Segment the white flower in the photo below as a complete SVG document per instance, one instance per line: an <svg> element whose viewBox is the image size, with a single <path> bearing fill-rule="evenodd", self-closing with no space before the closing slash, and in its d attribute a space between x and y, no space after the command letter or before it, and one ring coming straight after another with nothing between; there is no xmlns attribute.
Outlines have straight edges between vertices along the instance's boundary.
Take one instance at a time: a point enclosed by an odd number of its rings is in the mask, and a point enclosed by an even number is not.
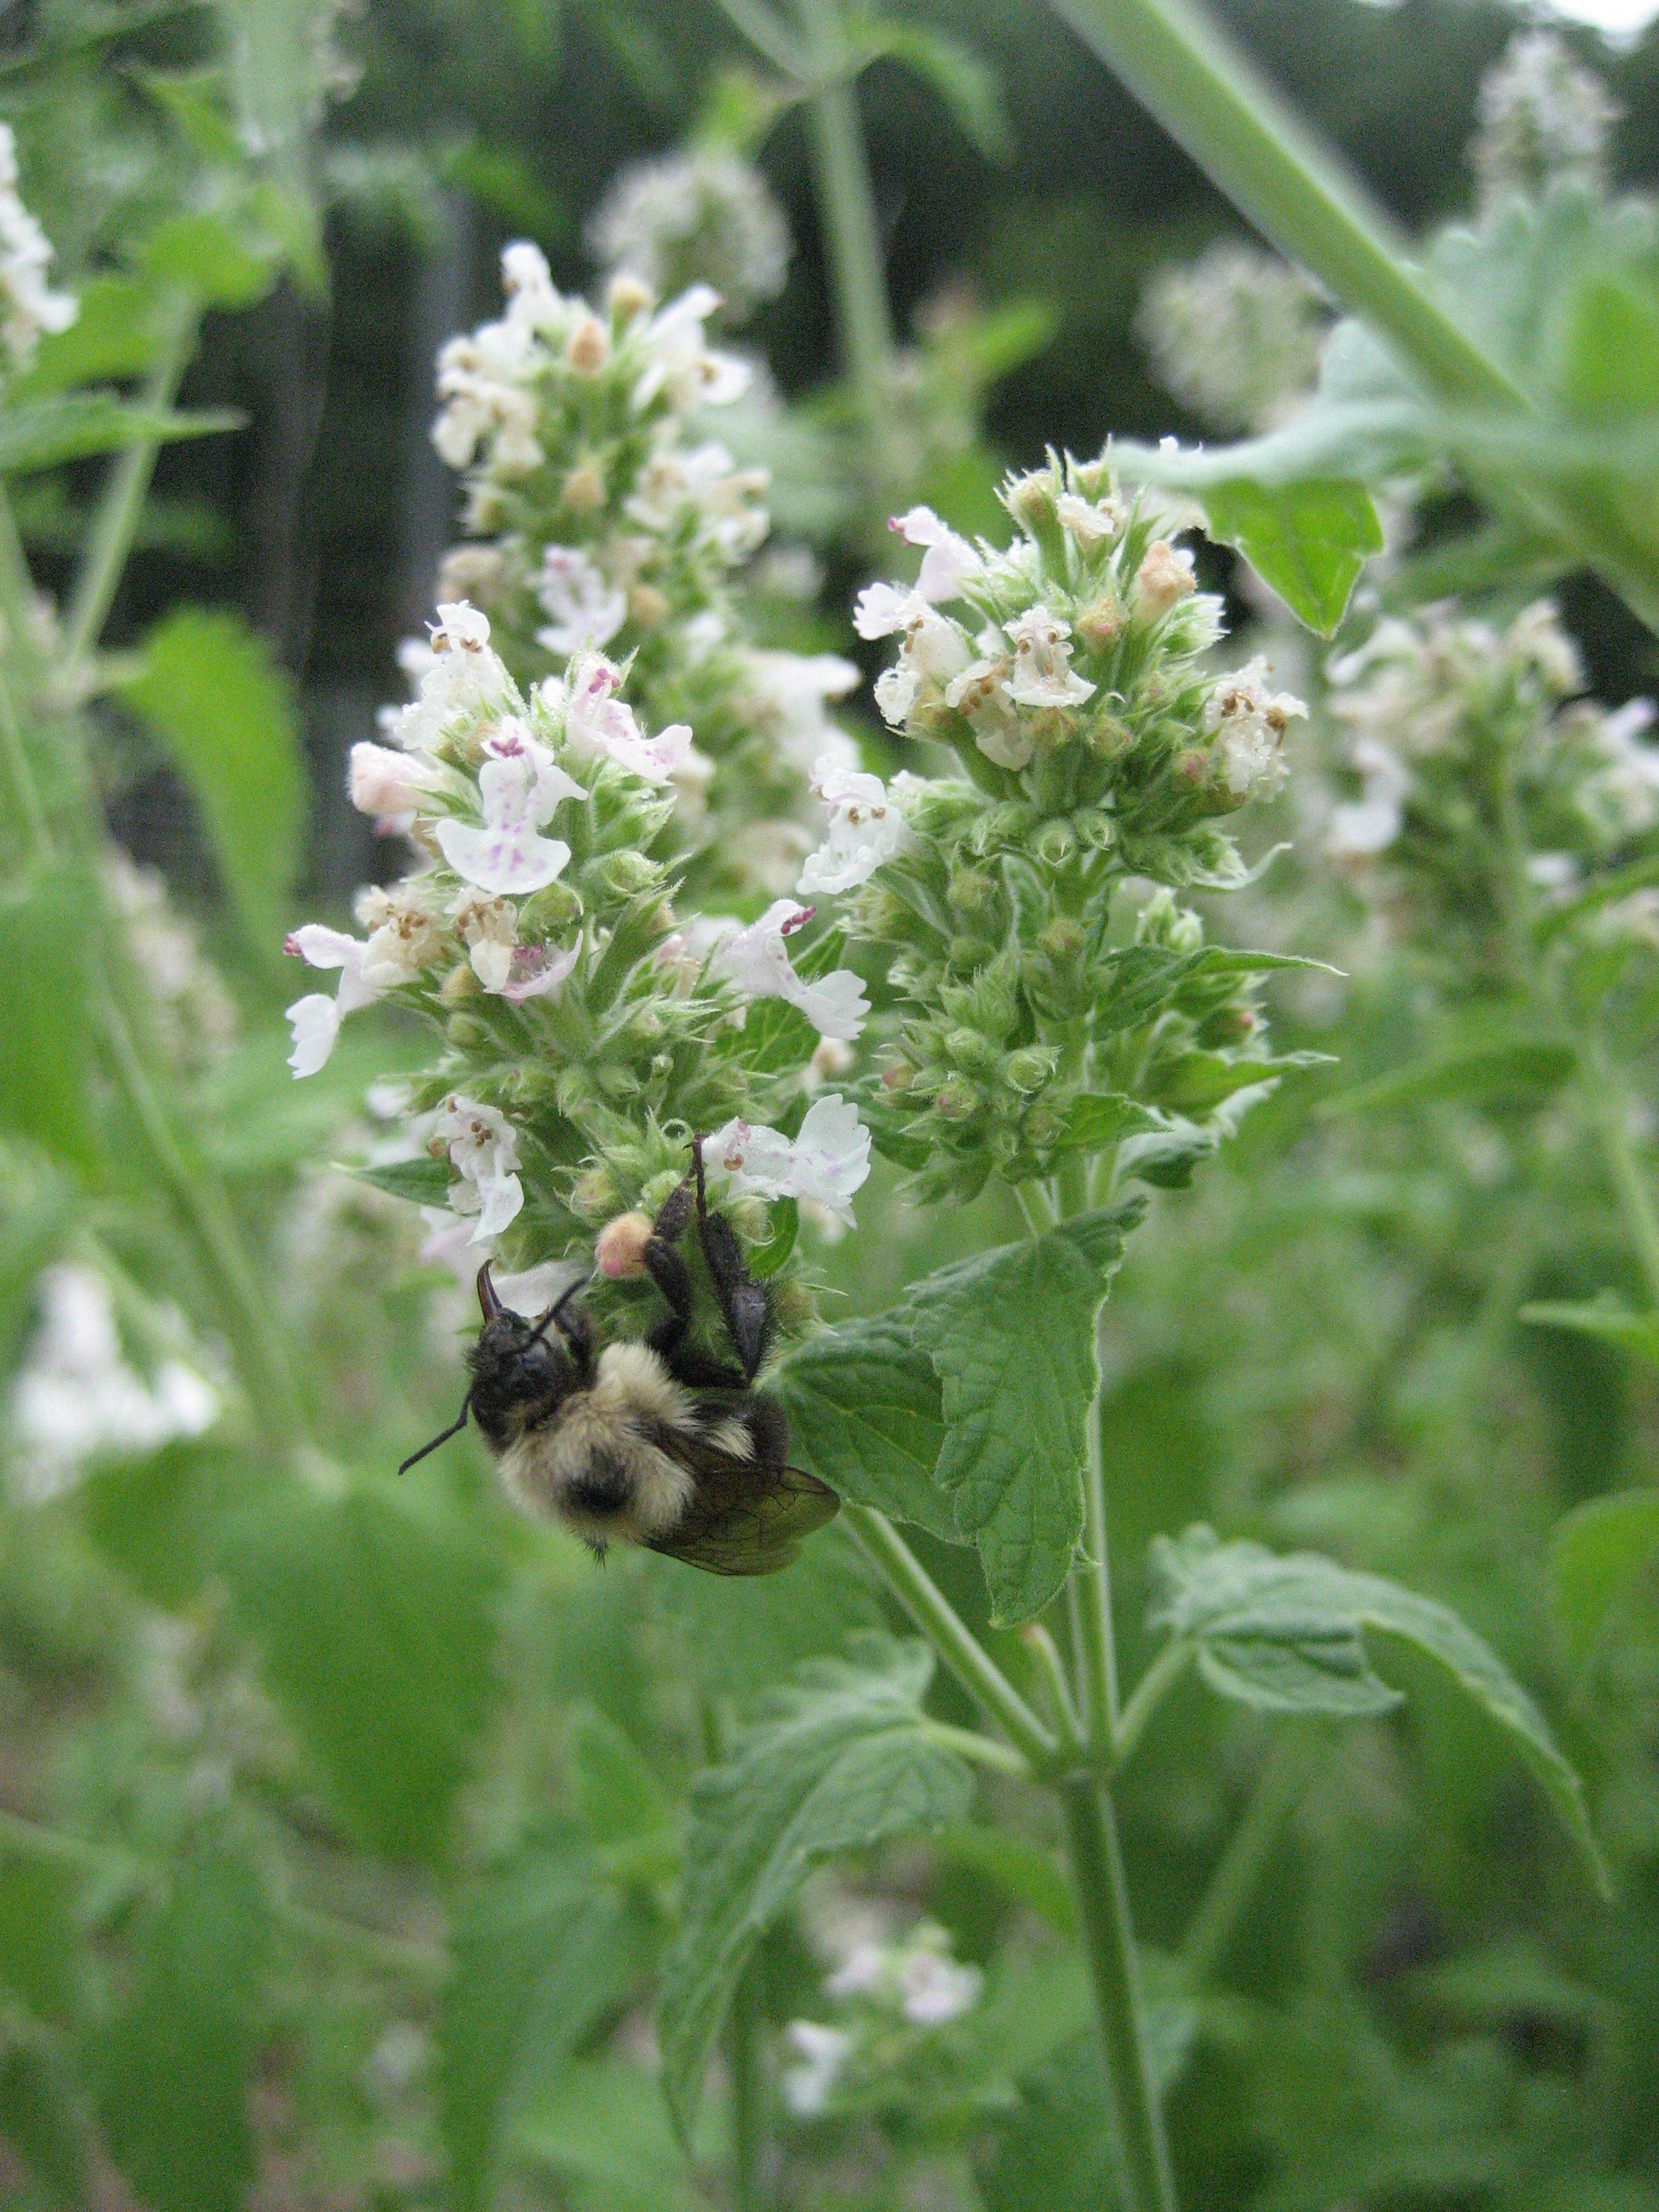
<svg viewBox="0 0 1659 2212"><path fill-rule="evenodd" d="M860 977L851 969L841 969L811 981L798 975L790 961L786 939L811 920L814 910L787 898L775 902L757 922L721 933L712 954L712 969L750 999L777 997L799 1008L822 1036L848 1042L858 1037L869 1007Z"/></svg>
<svg viewBox="0 0 1659 2212"><path fill-rule="evenodd" d="M574 970L580 953L580 945L562 949L548 944L514 947L507 981L501 987L501 994L514 1005L554 993Z"/></svg>
<svg viewBox="0 0 1659 2212"><path fill-rule="evenodd" d="M536 633L537 642L550 652L566 657L589 648L602 648L619 632L627 619L628 599L624 587L611 584L586 553L577 548L550 544L544 550L537 589L537 599L553 620Z"/></svg>
<svg viewBox="0 0 1659 2212"><path fill-rule="evenodd" d="M46 283L46 273L54 252L40 225L16 194L19 175L14 134L10 125L0 123L0 343L14 367L25 368L33 359L41 334L62 332L77 318L79 302L71 294L53 292Z"/></svg>
<svg viewBox="0 0 1659 2212"><path fill-rule="evenodd" d="M446 780L441 768L425 757L365 741L352 746L349 765L349 792L352 805L362 813L386 820L405 820L414 815Z"/></svg>
<svg viewBox="0 0 1659 2212"><path fill-rule="evenodd" d="M825 756L814 766L813 789L831 810L825 841L805 862L797 887L802 892L842 892L861 884L898 851L907 835L902 816L878 776L845 767L837 757Z"/></svg>
<svg viewBox="0 0 1659 2212"><path fill-rule="evenodd" d="M1267 798L1281 786L1286 772L1280 744L1290 719L1307 717L1306 704L1289 693L1271 693L1267 690L1267 662L1258 655L1235 674L1221 680L1206 697L1202 719L1203 730L1212 738L1224 782L1230 792L1241 798L1251 793Z"/></svg>
<svg viewBox="0 0 1659 2212"><path fill-rule="evenodd" d="M738 317L782 289L791 246L785 219L763 179L751 164L718 147L696 147L629 167L616 174L586 230L587 248L602 265L635 276L659 297L675 283L695 276L708 278Z"/></svg>
<svg viewBox="0 0 1659 2212"><path fill-rule="evenodd" d="M859 636L873 641L893 634L904 627L911 601L920 596L911 588L878 580L862 588L854 603L854 626Z"/></svg>
<svg viewBox="0 0 1659 2212"><path fill-rule="evenodd" d="M1055 500L1055 516L1086 558L1121 536L1127 519L1121 501L1111 494L1093 502L1073 492L1060 493Z"/></svg>
<svg viewBox="0 0 1659 2212"><path fill-rule="evenodd" d="M903 1957L898 1971L900 2008L905 2018L917 2026L940 2026L961 2016L977 2002L984 1979L978 1967L951 1960L939 1947L918 1944Z"/></svg>
<svg viewBox="0 0 1659 2212"><path fill-rule="evenodd" d="M1351 749L1351 763L1362 779L1363 796L1357 801L1345 802L1334 809L1327 828L1326 850L1335 860L1364 860L1386 850L1398 837L1403 824L1405 802L1411 787L1411 774L1395 750L1373 737L1357 738Z"/></svg>
<svg viewBox="0 0 1659 2212"><path fill-rule="evenodd" d="M690 448L665 447L645 463L624 505L625 514L657 536L675 532L688 512L693 514L697 537L709 538L729 560L741 559L754 550L765 536L770 520L764 507L757 503L770 482L765 470L737 468L726 447L712 440Z"/></svg>
<svg viewBox="0 0 1659 2212"><path fill-rule="evenodd" d="M1015 650L1013 670L1007 685L1010 698L1032 708L1067 707L1085 702L1097 687L1070 668L1070 625L1039 603L1006 625L1006 634Z"/></svg>
<svg viewBox="0 0 1659 2212"><path fill-rule="evenodd" d="M703 325L720 303L720 295L706 284L694 284L653 317L643 333L649 364L636 383L633 397L635 407L642 410L660 393L676 413L684 414L701 407L731 404L748 388L751 373L747 364L736 356L709 349Z"/></svg>
<svg viewBox="0 0 1659 2212"><path fill-rule="evenodd" d="M1553 29L1537 28L1519 34L1481 80L1478 100L1479 130L1468 149L1470 164L1480 183L1482 201L1488 208L1513 192L1538 192L1555 179L1572 179L1599 191L1606 189L1607 148L1611 127L1622 112L1599 76L1579 65L1570 50Z"/></svg>
<svg viewBox="0 0 1659 2212"><path fill-rule="evenodd" d="M688 725L672 725L647 738L630 708L617 696L622 679L619 671L600 654L583 654L572 670L568 688L553 679L541 687L542 700L554 711L563 702L567 741L586 756L611 757L644 780L660 786L686 767L692 752L692 733Z"/></svg>
<svg viewBox="0 0 1659 2212"><path fill-rule="evenodd" d="M1509 647L1534 666L1547 688L1563 699L1584 690L1586 680L1583 663L1575 642L1561 626L1559 609L1552 600L1543 599L1530 604L1516 617L1508 633Z"/></svg>
<svg viewBox="0 0 1659 2212"><path fill-rule="evenodd" d="M519 1164L517 1133L499 1111L456 1092L447 1098L434 1124L434 1141L441 1145L461 1180L449 1192L449 1204L454 1213L477 1218L471 1241L475 1244L500 1234L520 1212L524 1201L522 1184L514 1170Z"/></svg>
<svg viewBox="0 0 1659 2212"><path fill-rule="evenodd" d="M544 887L560 876L570 858L570 847L562 840L544 838L539 833L562 800L587 795L534 737L521 717L510 717L501 721L483 742L484 761L477 777L483 823L478 827L449 817L437 823L434 833L439 848L453 869L465 880L495 896L523 895Z"/></svg>
<svg viewBox="0 0 1659 2212"><path fill-rule="evenodd" d="M1638 697L1615 711L1597 716L1593 739L1605 763L1595 781L1592 795L1606 800L1615 835L1632 836L1650 828L1659 813L1659 747L1641 741L1656 719L1654 702Z"/></svg>
<svg viewBox="0 0 1659 2212"><path fill-rule="evenodd" d="M919 591L913 591L890 605L871 596L889 587L872 586L862 596L873 610L869 619L882 624L881 635L900 628L905 634L899 662L878 678L875 689L876 702L890 726L902 726L924 694L933 697L970 663L973 650L959 624L938 612Z"/></svg>
<svg viewBox="0 0 1659 2212"><path fill-rule="evenodd" d="M973 730L977 748L997 764L1015 771L1025 767L1031 757L1034 744L1032 732L1014 706L1009 690L1010 664L1006 655L976 659L949 684L945 693L946 703L963 714Z"/></svg>
<svg viewBox="0 0 1659 2212"><path fill-rule="evenodd" d="M331 1055L343 1016L372 1002L378 992L363 975L368 946L347 933L321 925L309 924L289 934L283 950L314 968L342 971L337 995L310 994L285 1010L293 1031L293 1047L288 1063L297 1079L318 1073Z"/></svg>
<svg viewBox="0 0 1659 2212"><path fill-rule="evenodd" d="M955 599L982 569L981 558L968 541L948 528L929 507L918 505L902 515L890 518L890 526L908 544L927 548L915 588L926 601L937 602Z"/></svg>
<svg viewBox="0 0 1659 2212"><path fill-rule="evenodd" d="M356 915L368 932L358 972L362 988L374 995L415 981L424 969L434 964L444 950L444 933L439 918L428 902L423 880L417 877L389 889L368 885L357 896Z"/></svg>
<svg viewBox="0 0 1659 2212"><path fill-rule="evenodd" d="M805 764L842 735L825 715L825 702L846 696L859 685L862 677L855 663L833 653L805 655L779 650L750 650L745 656L745 689L755 712L774 720L781 749Z"/></svg>
<svg viewBox="0 0 1659 2212"><path fill-rule="evenodd" d="M399 648L398 661L418 684L417 701L386 718L386 727L400 746L411 752L428 751L451 722L458 719L510 711L514 698L513 684L505 665L489 645L489 619L465 601L441 604L429 646L412 639Z"/></svg>
<svg viewBox="0 0 1659 2212"><path fill-rule="evenodd" d="M809 2118L822 2113L826 2108L852 2047L852 2038L842 2030L803 2019L788 2022L785 2031L786 2041L801 2056L801 2063L784 2069L779 2080L785 2103L797 2118Z"/></svg>
<svg viewBox="0 0 1659 2212"><path fill-rule="evenodd" d="M851 1200L869 1175L871 1137L851 1103L830 1092L814 1101L793 1140L772 1128L733 1120L706 1140L705 1155L711 1167L724 1168L738 1194L752 1193L768 1198L811 1199L822 1203L841 1220L852 1223Z"/></svg>

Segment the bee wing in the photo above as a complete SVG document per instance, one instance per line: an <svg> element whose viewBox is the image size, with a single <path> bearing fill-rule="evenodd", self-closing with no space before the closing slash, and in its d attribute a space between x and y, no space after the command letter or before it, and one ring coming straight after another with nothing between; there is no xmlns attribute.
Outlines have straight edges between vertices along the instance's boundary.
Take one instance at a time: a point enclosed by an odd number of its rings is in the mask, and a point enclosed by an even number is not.
<svg viewBox="0 0 1659 2212"><path fill-rule="evenodd" d="M649 1541L649 1548L711 1573L749 1577L776 1572L793 1562L804 1539L834 1517L841 1503L836 1494L813 1475L792 1467L761 1465L733 1457L705 1439L664 1425L652 1437L660 1449L694 1475L696 1488L684 1516L669 1534Z"/></svg>

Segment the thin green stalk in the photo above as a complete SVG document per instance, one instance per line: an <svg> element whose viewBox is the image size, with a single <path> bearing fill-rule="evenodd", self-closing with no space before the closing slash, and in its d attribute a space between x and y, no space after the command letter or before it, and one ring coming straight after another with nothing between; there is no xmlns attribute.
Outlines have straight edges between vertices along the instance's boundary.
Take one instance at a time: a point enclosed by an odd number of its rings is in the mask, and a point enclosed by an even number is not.
<svg viewBox="0 0 1659 2212"><path fill-rule="evenodd" d="M726 2029L726 2057L729 2074L732 2142L731 2184L733 2212L763 2212L769 2200L765 2172L765 2088L760 1989L756 1961L751 1959L734 1992Z"/></svg>
<svg viewBox="0 0 1659 2212"><path fill-rule="evenodd" d="M1057 1728L1063 1739L1081 1755L1087 1753L1088 1743L1074 1702L1060 1656L1052 1638L1040 1623L1031 1621L1020 1631L1020 1638L1041 1672Z"/></svg>
<svg viewBox="0 0 1659 2212"><path fill-rule="evenodd" d="M1182 1945L1182 1959L1195 1987L1212 1980L1235 1936L1241 1918L1258 1887L1279 1844L1284 1826L1294 1810L1317 1760L1318 1741L1304 1726L1283 1731L1269 1751L1255 1782L1250 1801L1218 1861Z"/></svg>
<svg viewBox="0 0 1659 2212"><path fill-rule="evenodd" d="M0 747L5 753L8 777L21 820L27 848L42 858L50 858L53 850L51 830L29 765L4 670L0 668Z"/></svg>
<svg viewBox="0 0 1659 2212"><path fill-rule="evenodd" d="M1035 1771L1053 1770L1058 1748L1056 1741L966 1626L887 1518L872 1508L848 1504L842 1512L857 1541L949 1668L984 1711L998 1724Z"/></svg>
<svg viewBox="0 0 1659 2212"><path fill-rule="evenodd" d="M1110 1740L1113 1768L1124 1765L1132 1756L1154 1713L1187 1672L1195 1656L1193 1645L1178 1638L1166 1645L1148 1668L1123 1705L1120 1721Z"/></svg>
<svg viewBox="0 0 1659 2212"><path fill-rule="evenodd" d="M1110 1589L1104 1474L1100 1426L1100 1391L1098 1382L1087 1416L1084 1479L1085 1519L1083 1557L1073 1571L1069 1594L1080 1690L1086 1729L1097 1749L1111 1742L1119 1726L1119 1694Z"/></svg>
<svg viewBox="0 0 1659 2212"><path fill-rule="evenodd" d="M845 364L858 404L876 489L880 492L893 478L890 419L893 392L894 337L878 213L836 0L796 0L797 12L807 47L808 92L817 198L826 230Z"/></svg>
<svg viewBox="0 0 1659 2212"><path fill-rule="evenodd" d="M62 672L70 695L82 664L93 655L125 567L159 452L159 442L150 438L128 446L112 466L87 539L65 622ZM195 347L200 314L196 301L180 294L172 301L161 348L145 380L142 398L146 409L162 410L171 405Z"/></svg>
<svg viewBox="0 0 1659 2212"><path fill-rule="evenodd" d="M1105 1785L1089 1777L1071 1778L1060 1788L1073 1876L1103 2043L1110 2112L1120 2160L1126 2212L1175 2212L1176 2198L1171 2166L1152 2069L1127 1892L1112 1799Z"/></svg>
<svg viewBox="0 0 1659 2212"><path fill-rule="evenodd" d="M1031 1778L1031 1768L1024 1755L1000 1739L974 1730L928 1718L923 1722L923 1733L929 1741L953 1751L969 1761L1020 1779Z"/></svg>
<svg viewBox="0 0 1659 2212"><path fill-rule="evenodd" d="M1649 1181L1636 1154L1629 1133L1629 1102L1598 1041L1587 1048L1587 1100L1609 1181L1624 1216L1626 1226L1644 1276L1653 1307L1659 1311L1659 1220Z"/></svg>

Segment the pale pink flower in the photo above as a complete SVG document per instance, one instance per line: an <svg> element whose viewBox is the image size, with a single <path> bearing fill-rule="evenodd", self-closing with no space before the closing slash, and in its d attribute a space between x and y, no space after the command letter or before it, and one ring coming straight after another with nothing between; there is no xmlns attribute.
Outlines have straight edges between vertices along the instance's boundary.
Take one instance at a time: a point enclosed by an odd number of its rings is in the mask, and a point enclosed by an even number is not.
<svg viewBox="0 0 1659 2212"><path fill-rule="evenodd" d="M457 1092L447 1097L434 1123L434 1141L441 1145L461 1180L450 1189L448 1203L456 1214L477 1218L471 1241L475 1244L500 1234L520 1212L524 1200L522 1184L515 1170L519 1164L517 1133L499 1111Z"/></svg>
<svg viewBox="0 0 1659 2212"><path fill-rule="evenodd" d="M758 921L746 927L733 927L720 936L712 954L711 968L752 1000L775 996L799 1008L822 1036L848 1042L859 1036L869 1008L860 978L851 969L840 969L817 980L802 979L793 968L786 940L811 920L814 909L786 898L775 902Z"/></svg>
<svg viewBox="0 0 1659 2212"><path fill-rule="evenodd" d="M816 1200L848 1224L852 1222L851 1200L870 1173L871 1138L852 1104L834 1092L814 1100L794 1139L769 1127L733 1120L705 1140L704 1156L710 1168L723 1170L738 1194Z"/></svg>

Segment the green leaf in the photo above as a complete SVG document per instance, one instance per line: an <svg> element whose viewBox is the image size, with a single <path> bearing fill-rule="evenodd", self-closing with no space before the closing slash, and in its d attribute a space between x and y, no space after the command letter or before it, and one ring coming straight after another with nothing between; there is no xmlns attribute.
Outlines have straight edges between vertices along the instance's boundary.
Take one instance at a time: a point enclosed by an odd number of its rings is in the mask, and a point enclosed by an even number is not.
<svg viewBox="0 0 1659 2212"><path fill-rule="evenodd" d="M65 2022L73 2012L80 1954L76 1915L83 1884L81 1871L60 1852L32 1848L24 1831L0 1833L0 1993L40 2021Z"/></svg>
<svg viewBox="0 0 1659 2212"><path fill-rule="evenodd" d="M100 1155L91 1100L92 1055L91 981L88 959L88 921L96 910L96 892L83 875L69 866L38 869L24 879L19 896L0 895L0 973L13 980L0 1030L0 1130L35 1141L72 1167L95 1173Z"/></svg>
<svg viewBox="0 0 1659 2212"><path fill-rule="evenodd" d="M44 335L26 376L16 379L12 388L15 398L31 398L98 380L139 376L149 366L158 349L162 327L161 295L155 284L126 275L106 274L92 277L79 292L79 310L74 322L64 331Z"/></svg>
<svg viewBox="0 0 1659 2212"><path fill-rule="evenodd" d="M1585 420L1624 422L1636 417L1659 416L1659 297L1651 287L1609 272L1595 272L1582 283L1567 305L1559 387L1568 411Z"/></svg>
<svg viewBox="0 0 1659 2212"><path fill-rule="evenodd" d="M76 1223L75 1189L69 1177L37 1156L0 1182L0 1373L9 1373L24 1328L34 1316L36 1281L41 1271L58 1256ZM0 1069L4 1066L3 1047L0 1047Z"/></svg>
<svg viewBox="0 0 1659 2212"><path fill-rule="evenodd" d="M921 1705L933 1666L927 1647L866 1632L849 1640L848 1658L810 1661L771 1696L725 1762L701 1775L693 1793L679 1936L666 1966L659 2020L665 2087L683 2132L689 2131L709 2053L733 1990L760 1936L790 1903L815 1863L836 1853L866 1848L896 1835L951 1826L965 1817L973 1779L957 1755L931 1737Z"/></svg>
<svg viewBox="0 0 1659 2212"><path fill-rule="evenodd" d="M934 1858L981 1879L1039 1917L1059 1933L1075 1941L1079 1934L1074 1893L1065 1872L1050 1850L1010 1829L964 1826L940 1832L933 1843Z"/></svg>
<svg viewBox="0 0 1659 2212"><path fill-rule="evenodd" d="M168 443L238 428L245 419L238 411L226 410L182 411L128 402L112 392L95 392L51 394L9 407L0 416L0 473L25 473L146 442Z"/></svg>
<svg viewBox="0 0 1659 2212"><path fill-rule="evenodd" d="M231 613L185 608L167 615L144 640L141 672L121 687L121 696L150 724L188 783L199 808L226 892L255 951L273 955L283 938L286 902L296 864L305 805L305 781L297 715L289 680L275 663L266 643Z"/></svg>
<svg viewBox="0 0 1659 2212"><path fill-rule="evenodd" d="M679 1630L679 1646L686 1673L704 1695L744 1709L802 1661L839 1651L852 1628L879 1626L886 1616L882 1595L870 1567L846 1526L833 1522L781 1572L763 1577L730 1578L687 1573L673 1563L653 1559L642 1564L646 1580L654 1589L664 1612Z"/></svg>
<svg viewBox="0 0 1659 2212"><path fill-rule="evenodd" d="M914 1522L947 1542L962 1543L950 1498L932 1479L945 1434L939 1382L902 1310L826 1329L792 1352L768 1385L783 1404L790 1423L792 1459L851 1502L873 1506L894 1518Z"/></svg>
<svg viewBox="0 0 1659 2212"><path fill-rule="evenodd" d="M519 2146L557 2178L561 2203L574 2201L610 2212L708 2212L709 2199L675 2135L657 2077L642 2065L614 2060L582 2062L566 2069L520 2120L514 2132Z"/></svg>
<svg viewBox="0 0 1659 2212"><path fill-rule="evenodd" d="M422 1157L375 1165L341 1164L341 1172L397 1198L422 1206L445 1206L454 1177L447 1162Z"/></svg>
<svg viewBox="0 0 1659 2212"><path fill-rule="evenodd" d="M1659 1315L1638 1313L1627 1309L1606 1294L1590 1302L1538 1302L1522 1308L1518 1318L1528 1323L1589 1335L1620 1348L1649 1366L1659 1366Z"/></svg>
<svg viewBox="0 0 1659 2212"><path fill-rule="evenodd" d="M1028 1242L989 1251L940 1272L911 1290L907 1304L918 1343L925 1347L939 1377L945 1432L933 1479L952 1498L957 1530L977 1545L999 1625L1030 1620L1062 1586L1082 1532L1085 1425L1097 1385L1096 1319L1121 1249L1124 1216L1093 1215Z"/></svg>
<svg viewBox="0 0 1659 2212"><path fill-rule="evenodd" d="M27 2167L45 2203L70 2212L95 2203L78 2085L54 2041L12 2026L0 2045L0 2139ZM33 2203L33 2196L18 2191L12 2201Z"/></svg>
<svg viewBox="0 0 1659 2212"><path fill-rule="evenodd" d="M1308 629L1328 638L1340 625L1366 558L1382 550L1382 534L1370 497L1362 484L1352 480L1311 479L1287 487L1270 487L1240 477L1202 494L1211 538L1236 549Z"/></svg>
<svg viewBox="0 0 1659 2212"><path fill-rule="evenodd" d="M1314 1052L1299 1052L1274 1058L1260 1059L1196 1049L1182 1053L1155 1072L1156 1103L1172 1113L1195 1119L1206 1118L1236 1094L1260 1085L1273 1085L1284 1074L1312 1066L1333 1064L1332 1055Z"/></svg>
<svg viewBox="0 0 1659 2212"><path fill-rule="evenodd" d="M497 1690L493 1671L498 1565L459 1517L364 1481L338 1499L323 1499L282 1489L237 1516L224 1538L223 1563L239 1619L259 1651L266 1682L313 1755L341 1814L368 1847L392 1858L431 1859L441 1852L453 1803L467 1778Z"/></svg>
<svg viewBox="0 0 1659 2212"><path fill-rule="evenodd" d="M282 260L274 240L216 213L198 210L168 217L149 235L139 259L147 275L192 296L203 305L233 311L246 309L265 296L276 281Z"/></svg>
<svg viewBox="0 0 1659 2212"><path fill-rule="evenodd" d="M1553 1609L1573 1664L1582 1668L1591 1658L1610 1620L1631 1599L1659 1560L1659 1488L1645 1488L1620 1492L1589 1501L1565 1516L1556 1526L1551 1541L1550 1577Z"/></svg>
<svg viewBox="0 0 1659 2212"><path fill-rule="evenodd" d="M868 59L890 58L927 82L939 95L964 136L990 161L1003 161L1012 155L1012 133L998 78L994 70L964 41L930 25L874 15L852 19L848 24L849 40L855 52Z"/></svg>
<svg viewBox="0 0 1659 2212"><path fill-rule="evenodd" d="M1067 1105L1061 1135L1054 1151L1097 1152L1115 1146L1127 1136L1160 1127L1158 1117L1127 1093L1080 1093Z"/></svg>
<svg viewBox="0 0 1659 2212"><path fill-rule="evenodd" d="M1550 1095L1573 1076L1577 1056L1570 1043L1548 1038L1513 1036L1456 1048L1416 1067L1406 1067L1357 1086L1325 1102L1323 1112L1341 1115L1445 1101L1479 1100L1537 1101Z"/></svg>
<svg viewBox="0 0 1659 2212"><path fill-rule="evenodd" d="M578 1810L593 1843L601 1849L656 1842L667 1834L672 1824L671 1807L655 1772L621 1726L592 1705L581 1705L572 1717L569 1745L573 1792Z"/></svg>
<svg viewBox="0 0 1659 2212"><path fill-rule="evenodd" d="M269 1932L266 1905L250 1867L221 1845L198 1845L180 1865L166 1896L139 1928L132 1965L132 1987L104 2039L100 2100L112 2153L140 2200L155 2212L241 2212L257 2167L247 2106L262 2000Z"/></svg>
<svg viewBox="0 0 1659 2212"><path fill-rule="evenodd" d="M1401 1638L1438 1663L1502 1730L1540 1784L1603 1887L1606 1869L1587 1817L1581 1780L1558 1748L1538 1708L1480 1637L1447 1607L1378 1577L1354 1572L1311 1553L1278 1556L1251 1542L1224 1543L1201 1525L1153 1543L1152 1571L1158 1592L1151 1620L1195 1644L1201 1673L1219 1692L1261 1709L1352 1715L1380 1711L1398 1702L1400 1695L1372 1673L1366 1632Z"/></svg>
<svg viewBox="0 0 1659 2212"><path fill-rule="evenodd" d="M641 1946L632 1923L589 1854L569 1847L538 1851L490 1875L462 1896L451 1938L451 1965L436 2026L440 2130L450 2166L448 2201L456 2212L486 2212L495 2198L511 2130L518 2115L556 2078L573 2054L626 1995L639 1968Z"/></svg>
<svg viewBox="0 0 1659 2212"><path fill-rule="evenodd" d="M230 1503L245 1496L248 1456L206 1441L179 1440L139 1460L126 1460L95 1467L76 1487L75 1504L88 1539L147 1603L179 1612L196 1599L212 1566L214 1542Z"/></svg>

